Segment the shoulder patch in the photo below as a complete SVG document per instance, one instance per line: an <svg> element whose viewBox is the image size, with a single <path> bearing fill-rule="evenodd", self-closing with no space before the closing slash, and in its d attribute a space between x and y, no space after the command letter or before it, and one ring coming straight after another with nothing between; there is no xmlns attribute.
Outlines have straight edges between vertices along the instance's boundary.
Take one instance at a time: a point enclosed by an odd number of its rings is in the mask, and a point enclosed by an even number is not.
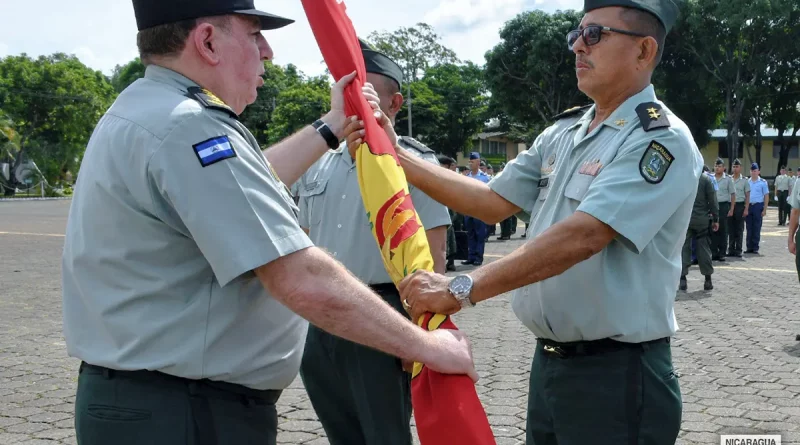
<svg viewBox="0 0 800 445"><path fill-rule="evenodd" d="M652 141L644 152L640 161L639 166L640 174L648 183L657 184L662 181L675 158L666 147L656 141Z"/></svg>
<svg viewBox="0 0 800 445"><path fill-rule="evenodd" d="M190 87L187 92L187 96L199 102L207 108L217 109L224 111L235 119L238 119L238 115L225 103L211 92L205 89L197 87Z"/></svg>
<svg viewBox="0 0 800 445"><path fill-rule="evenodd" d="M669 121L661 106L657 103L653 102L646 102L636 106L636 111L643 128L645 132L660 128L665 128L670 126Z"/></svg>
<svg viewBox="0 0 800 445"><path fill-rule="evenodd" d="M202 167L204 168L225 159L236 157L237 155L228 137L224 135L209 139L194 145L193 146L194 151Z"/></svg>
<svg viewBox="0 0 800 445"><path fill-rule="evenodd" d="M568 117L576 115L585 111L593 105L589 104L588 105L578 106L570 108L552 117L552 120L559 120Z"/></svg>
<svg viewBox="0 0 800 445"><path fill-rule="evenodd" d="M402 136L399 138L399 142L403 143L407 146L403 148L409 148L407 147L413 148L417 150L422 153L434 153L434 150L428 147L415 139L411 137L406 136Z"/></svg>

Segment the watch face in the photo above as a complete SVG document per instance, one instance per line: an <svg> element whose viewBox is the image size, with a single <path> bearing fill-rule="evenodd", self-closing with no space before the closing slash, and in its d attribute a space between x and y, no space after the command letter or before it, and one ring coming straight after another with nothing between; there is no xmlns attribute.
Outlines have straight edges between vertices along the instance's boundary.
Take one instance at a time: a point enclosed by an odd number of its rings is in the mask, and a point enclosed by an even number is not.
<svg viewBox="0 0 800 445"><path fill-rule="evenodd" d="M464 275L455 277L451 283L450 287L452 292L457 295L459 294L463 294L470 291L472 285L472 281L470 277Z"/></svg>

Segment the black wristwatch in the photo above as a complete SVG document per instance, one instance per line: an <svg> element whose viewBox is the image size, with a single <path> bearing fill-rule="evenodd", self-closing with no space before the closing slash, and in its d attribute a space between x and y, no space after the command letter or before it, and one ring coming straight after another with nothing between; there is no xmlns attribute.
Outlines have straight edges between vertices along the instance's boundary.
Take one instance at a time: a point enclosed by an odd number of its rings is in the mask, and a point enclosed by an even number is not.
<svg viewBox="0 0 800 445"><path fill-rule="evenodd" d="M311 124L315 129L325 140L328 146L332 149L337 149L339 146L339 141L327 124L320 119Z"/></svg>

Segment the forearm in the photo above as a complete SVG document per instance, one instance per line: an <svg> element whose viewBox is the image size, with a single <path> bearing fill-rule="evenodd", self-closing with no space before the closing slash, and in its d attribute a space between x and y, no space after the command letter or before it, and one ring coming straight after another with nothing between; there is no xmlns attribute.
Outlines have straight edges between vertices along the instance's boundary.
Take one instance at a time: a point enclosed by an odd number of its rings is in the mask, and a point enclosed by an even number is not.
<svg viewBox="0 0 800 445"><path fill-rule="evenodd" d="M798 228L798 223L800 219L800 209L791 208L790 217L788 233L790 242L794 240L795 234Z"/></svg>
<svg viewBox="0 0 800 445"><path fill-rule="evenodd" d="M745 208L749 208L750 202L750 197L749 192L746 193L745 204Z"/></svg>
<svg viewBox="0 0 800 445"><path fill-rule="evenodd" d="M296 133L264 151L265 155L275 170L281 181L287 185L294 184L329 148L324 138L311 126L307 126ZM321 119L326 122L336 136L341 138L344 122L329 113Z"/></svg>
<svg viewBox="0 0 800 445"><path fill-rule="evenodd" d="M430 349L425 345L430 341L422 330L410 322L356 279L341 265L320 249L312 247L272 262L256 270L261 281L270 293L290 309L318 327L339 337L374 348L403 359L424 362L428 360L424 353Z"/></svg>
<svg viewBox="0 0 800 445"><path fill-rule="evenodd" d="M437 227L426 231L430 252L434 262L434 272L441 274L446 274L446 260L447 238L447 229L446 225L441 227Z"/></svg>
<svg viewBox="0 0 800 445"><path fill-rule="evenodd" d="M472 301L476 303L515 289L559 275L579 263L600 252L616 235L613 230L590 215L579 212L569 218L554 225L504 258L477 269L471 275L474 281L472 297Z"/></svg>
<svg viewBox="0 0 800 445"><path fill-rule="evenodd" d="M518 207L509 202L493 191L486 184L473 178L469 178L447 169L442 168L415 156L402 149L396 149L408 182L416 187L436 201L445 205L456 212L474 217L489 224L496 223L520 211Z"/></svg>

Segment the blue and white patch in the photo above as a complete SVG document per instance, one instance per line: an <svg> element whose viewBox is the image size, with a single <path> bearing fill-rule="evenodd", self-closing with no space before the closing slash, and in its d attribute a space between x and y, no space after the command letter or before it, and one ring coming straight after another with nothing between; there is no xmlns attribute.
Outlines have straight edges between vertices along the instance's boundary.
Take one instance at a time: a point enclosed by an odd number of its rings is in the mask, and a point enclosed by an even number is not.
<svg viewBox="0 0 800 445"><path fill-rule="evenodd" d="M219 136L193 145L193 148L203 168L223 160L237 156L229 139L227 136Z"/></svg>

